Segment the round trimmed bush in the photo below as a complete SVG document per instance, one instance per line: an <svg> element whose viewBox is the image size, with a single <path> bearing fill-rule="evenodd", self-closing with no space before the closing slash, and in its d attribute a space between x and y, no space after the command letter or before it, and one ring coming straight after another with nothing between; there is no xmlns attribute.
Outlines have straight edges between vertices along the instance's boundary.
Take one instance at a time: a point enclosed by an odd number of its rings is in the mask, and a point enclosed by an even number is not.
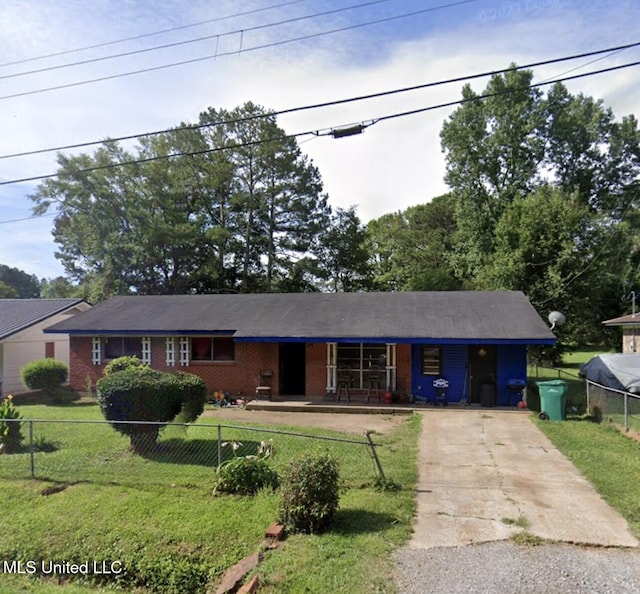
<svg viewBox="0 0 640 594"><path fill-rule="evenodd" d="M131 369L149 368L148 364L143 362L135 356L122 356L111 361L106 365L103 371L103 375L109 375L115 372Z"/></svg>
<svg viewBox="0 0 640 594"><path fill-rule="evenodd" d="M201 378L193 374L182 372L178 372L171 375L175 384L175 388L180 394L182 405L179 417L182 422L190 423L196 420L203 412L207 397L207 389L205 381Z"/></svg>
<svg viewBox="0 0 640 594"><path fill-rule="evenodd" d="M293 461L283 476L281 484L282 499L280 509L280 520L292 531L311 533L321 532L330 524L339 506L339 471L337 461L327 453L316 454L308 453Z"/></svg>
<svg viewBox="0 0 640 594"><path fill-rule="evenodd" d="M177 388L172 375L145 367L143 368L130 368L114 372L101 378L97 384L97 395L104 416L108 421L113 421L112 426L121 433L130 437L132 449L137 453L146 453L155 446L161 425L155 424L150 425L142 424L120 423L116 421L149 421L159 423L167 423L176 417L182 408L182 394Z"/></svg>
<svg viewBox="0 0 640 594"><path fill-rule="evenodd" d="M32 390L41 390L49 394L53 394L59 389L61 385L67 381L68 375L68 370L66 364L61 361L49 358L32 361L24 366L21 370L21 377L23 382L26 387Z"/></svg>

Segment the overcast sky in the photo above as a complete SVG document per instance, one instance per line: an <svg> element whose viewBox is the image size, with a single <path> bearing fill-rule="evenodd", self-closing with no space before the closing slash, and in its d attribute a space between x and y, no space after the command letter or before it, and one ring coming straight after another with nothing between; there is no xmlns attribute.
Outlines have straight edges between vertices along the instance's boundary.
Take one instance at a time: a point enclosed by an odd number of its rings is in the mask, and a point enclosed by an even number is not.
<svg viewBox="0 0 640 594"><path fill-rule="evenodd" d="M195 120L208 107L231 109L248 101L276 110L346 98L507 67L640 41L640 3L635 0L600 1L560 0L369 0L215 0L0 0L0 156L163 129ZM299 138L301 147L319 169L332 206L356 206L363 221L425 202L446 191L439 130L453 108L379 122L358 136L340 139L310 136ZM0 262L47 279L63 274L51 236L52 216L19 221L32 215L29 197L38 182L0 185ZM279 124L289 133L332 128L459 99L460 83L280 117ZM638 67L566 83L570 90L602 98L618 117L637 112L640 95ZM0 160L0 182L56 172L55 152ZM546 80L581 65L577 73L640 60L640 48L633 48L588 65L589 59L535 69L535 81ZM122 57L59 68L68 64L197 39L207 39ZM201 58L188 64L86 84L75 83ZM488 79L479 79L471 85L480 92ZM312 15L316 16L280 24L275 23Z"/></svg>

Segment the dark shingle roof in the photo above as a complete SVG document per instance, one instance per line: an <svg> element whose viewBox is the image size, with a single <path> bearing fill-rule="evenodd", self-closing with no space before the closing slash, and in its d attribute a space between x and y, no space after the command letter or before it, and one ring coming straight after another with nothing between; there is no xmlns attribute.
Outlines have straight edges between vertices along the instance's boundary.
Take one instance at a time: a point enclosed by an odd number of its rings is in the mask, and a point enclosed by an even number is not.
<svg viewBox="0 0 640 594"><path fill-rule="evenodd" d="M554 342L554 336L523 294L519 292L388 292L384 293L331 293L146 296L123 296L111 298L87 311L55 325L49 331L81 334L172 334L205 333L229 331L238 339L253 340L281 339L354 340L408 339L527 340Z"/></svg>
<svg viewBox="0 0 640 594"><path fill-rule="evenodd" d="M83 299L0 299L0 340L4 339L33 325L83 302Z"/></svg>

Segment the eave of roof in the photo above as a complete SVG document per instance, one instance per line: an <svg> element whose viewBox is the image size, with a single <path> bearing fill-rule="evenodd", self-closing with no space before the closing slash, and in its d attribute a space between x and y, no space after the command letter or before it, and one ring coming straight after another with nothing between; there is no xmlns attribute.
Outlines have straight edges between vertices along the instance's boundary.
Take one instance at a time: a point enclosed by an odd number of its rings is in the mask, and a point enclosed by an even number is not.
<svg viewBox="0 0 640 594"><path fill-rule="evenodd" d="M0 341L8 338L17 333L25 330L53 316L64 312L80 304L85 303L83 299L73 298L63 298L59 299L0 299Z"/></svg>
<svg viewBox="0 0 640 594"><path fill-rule="evenodd" d="M603 325L610 326L640 326L640 312L635 314L631 314L608 320L602 322Z"/></svg>
<svg viewBox="0 0 640 594"><path fill-rule="evenodd" d="M361 342L365 341L392 342L476 341L500 343L552 344L557 339L521 292L406 292L402 293L337 293L156 296L116 297L95 306L90 310L52 327L46 331L85 335L186 335L220 333L232 334L237 341L298 341Z"/></svg>

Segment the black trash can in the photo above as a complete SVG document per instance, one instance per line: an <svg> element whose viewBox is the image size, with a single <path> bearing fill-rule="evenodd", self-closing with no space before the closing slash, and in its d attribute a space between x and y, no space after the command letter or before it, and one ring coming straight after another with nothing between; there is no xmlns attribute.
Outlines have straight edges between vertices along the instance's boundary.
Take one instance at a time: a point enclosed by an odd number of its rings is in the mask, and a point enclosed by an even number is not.
<svg viewBox="0 0 640 594"><path fill-rule="evenodd" d="M495 384L489 383L483 383L480 387L480 402L481 406L486 407L496 407L496 388Z"/></svg>

